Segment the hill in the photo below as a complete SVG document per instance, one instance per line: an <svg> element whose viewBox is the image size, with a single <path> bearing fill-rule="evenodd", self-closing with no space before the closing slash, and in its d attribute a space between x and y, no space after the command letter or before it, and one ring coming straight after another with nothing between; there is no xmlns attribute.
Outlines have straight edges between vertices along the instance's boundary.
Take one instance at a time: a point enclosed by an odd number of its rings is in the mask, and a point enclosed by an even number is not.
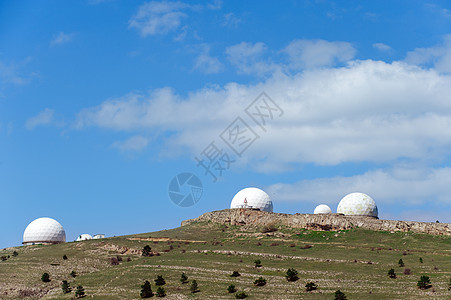
<svg viewBox="0 0 451 300"><path fill-rule="evenodd" d="M231 284L248 294L250 299L333 299L335 291L339 289L347 295L348 299L419 299L424 298L449 299L451 295L448 286L451 275L451 237L407 232L374 231L358 227L342 230L318 231L309 229L295 228L278 223L254 224L229 224L211 221L191 220L178 228L156 232L46 246L41 245L2 249L0 255L10 258L0 262L0 299L72 299L75 293L62 294L61 281L67 279L74 290L77 285L82 285L89 299L139 299L141 286L148 279L155 293L156 289L154 279L161 274L165 280L166 299L235 299L234 294L228 294L227 287ZM432 288L421 290L415 286L421 275L427 275L431 278ZM285 277L288 267L298 270L299 281L288 282ZM197 280L200 292L193 294L189 291L192 279ZM315 291L305 292L306 282L315 282L319 288ZM144 245L150 245L152 256L144 258L141 254ZM267 280L266 286L254 286L254 280L261 276ZM46 284L40 280L44 272L49 273L51 281ZM390 268L394 268L397 278L392 280L387 275ZM188 277L189 283L181 284L180 277L183 271ZM231 278L232 271L238 271L242 276ZM261 260L262 266L255 268L254 260ZM73 270L79 275L74 278L69 275ZM398 265L400 258L405 264L404 268ZM18 256L11 255L17 250Z"/></svg>

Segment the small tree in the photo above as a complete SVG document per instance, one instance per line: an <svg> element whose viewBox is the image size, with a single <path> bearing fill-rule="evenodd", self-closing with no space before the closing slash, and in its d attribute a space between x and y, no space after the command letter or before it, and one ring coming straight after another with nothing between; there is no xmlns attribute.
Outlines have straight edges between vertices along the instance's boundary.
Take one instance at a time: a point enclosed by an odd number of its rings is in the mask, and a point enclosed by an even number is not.
<svg viewBox="0 0 451 300"><path fill-rule="evenodd" d="M395 270L392 268L388 271L388 276L391 278L396 278Z"/></svg>
<svg viewBox="0 0 451 300"><path fill-rule="evenodd" d="M261 260L258 259L254 261L256 269L257 268L262 267Z"/></svg>
<svg viewBox="0 0 451 300"><path fill-rule="evenodd" d="M193 280L191 285L190 288L191 293L194 293L199 292L198 285L197 281L195 280Z"/></svg>
<svg viewBox="0 0 451 300"><path fill-rule="evenodd" d="M288 281L295 281L299 279L298 275L298 271L293 268L289 268L286 273L286 276L285 276Z"/></svg>
<svg viewBox="0 0 451 300"><path fill-rule="evenodd" d="M421 256L419 259L420 264L421 263L423 263L423 260Z"/></svg>
<svg viewBox="0 0 451 300"><path fill-rule="evenodd" d="M165 289L164 288L160 286L160 287L157 288L156 292L156 296L159 297L165 297L166 295Z"/></svg>
<svg viewBox="0 0 451 300"><path fill-rule="evenodd" d="M230 284L232 285L229 285L227 289L229 293L233 293L236 292L236 288L234 284Z"/></svg>
<svg viewBox="0 0 451 300"><path fill-rule="evenodd" d="M78 298L83 298L85 296L85 292L83 286L79 285L79 287L78 285L75 292L75 296Z"/></svg>
<svg viewBox="0 0 451 300"><path fill-rule="evenodd" d="M448 290L451 290L451 277L448 284Z"/></svg>
<svg viewBox="0 0 451 300"><path fill-rule="evenodd" d="M64 254L62 258L64 259L62 260L67 260L69 258Z"/></svg>
<svg viewBox="0 0 451 300"><path fill-rule="evenodd" d="M181 276L180 280L182 284L184 284L188 282L188 278L184 272L181 274Z"/></svg>
<svg viewBox="0 0 451 300"><path fill-rule="evenodd" d="M339 290L338 289L335 293L335 298L333 299L338 300L347 300L347 298L345 294Z"/></svg>
<svg viewBox="0 0 451 300"><path fill-rule="evenodd" d="M151 247L148 245L144 246L144 247L142 251L142 256L147 256L145 257L151 256Z"/></svg>
<svg viewBox="0 0 451 300"><path fill-rule="evenodd" d="M151 288L150 282L146 280L142 286L141 284L141 292L140 294L141 298L149 298L153 296L154 295Z"/></svg>
<svg viewBox="0 0 451 300"><path fill-rule="evenodd" d="M266 280L262 277L260 277L254 281L254 285L257 286L262 286L266 285Z"/></svg>
<svg viewBox="0 0 451 300"><path fill-rule="evenodd" d="M165 285L165 281L162 275L158 275L157 277L158 278L154 280L156 285L159 286Z"/></svg>
<svg viewBox="0 0 451 300"><path fill-rule="evenodd" d="M73 270L70 274L71 277L75 278L77 275L77 273Z"/></svg>
<svg viewBox="0 0 451 300"><path fill-rule="evenodd" d="M400 259L398 263L399 265L399 267L404 267L405 265L402 259Z"/></svg>
<svg viewBox="0 0 451 300"><path fill-rule="evenodd" d="M18 256L18 252L16 251L14 251L12 255L14 257Z"/></svg>
<svg viewBox="0 0 451 300"><path fill-rule="evenodd" d="M317 285L313 282L308 282L305 286L307 292L309 292L317 289Z"/></svg>
<svg viewBox="0 0 451 300"><path fill-rule="evenodd" d="M43 273L41 277L41 280L44 282L49 282L51 281L48 273Z"/></svg>
<svg viewBox="0 0 451 300"><path fill-rule="evenodd" d="M238 277L242 275L237 271L233 271L233 273L229 276L234 277Z"/></svg>
<svg viewBox="0 0 451 300"><path fill-rule="evenodd" d="M68 280L63 280L62 283L62 285L61 285L63 293L66 294L71 292L70 284L66 281Z"/></svg>
<svg viewBox="0 0 451 300"><path fill-rule="evenodd" d="M427 289L431 287L432 287L429 276L422 275L420 278L420 279L417 284L417 288L418 287L421 289Z"/></svg>
<svg viewBox="0 0 451 300"><path fill-rule="evenodd" d="M238 299L244 299L248 297L248 295L243 291L239 291L241 292L237 292L235 295L235 298Z"/></svg>

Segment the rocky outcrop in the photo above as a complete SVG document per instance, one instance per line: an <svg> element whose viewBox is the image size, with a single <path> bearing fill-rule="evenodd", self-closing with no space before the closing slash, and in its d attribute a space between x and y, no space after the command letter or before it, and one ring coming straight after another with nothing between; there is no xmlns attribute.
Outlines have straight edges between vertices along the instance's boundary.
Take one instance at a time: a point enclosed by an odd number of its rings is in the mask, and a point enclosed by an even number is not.
<svg viewBox="0 0 451 300"><path fill-rule="evenodd" d="M292 214L272 213L249 209L237 208L239 209L229 209L205 213L197 218L183 221L181 225L184 226L196 222L210 222L231 225L262 226L272 224L276 224L296 228L301 228L315 230L331 231L344 230L358 227L370 230L383 231L394 231L423 233L435 235L451 235L451 224L447 223L433 223L409 221L383 220L370 217L358 216L345 216L341 214L316 214Z"/></svg>

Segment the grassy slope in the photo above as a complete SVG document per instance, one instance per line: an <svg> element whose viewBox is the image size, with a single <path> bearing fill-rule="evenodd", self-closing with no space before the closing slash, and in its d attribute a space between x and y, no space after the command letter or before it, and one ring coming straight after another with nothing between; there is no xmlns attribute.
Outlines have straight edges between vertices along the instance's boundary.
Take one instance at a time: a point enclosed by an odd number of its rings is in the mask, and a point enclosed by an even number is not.
<svg viewBox="0 0 451 300"><path fill-rule="evenodd" d="M235 299L226 289L228 285L234 283L239 290L245 290L249 295L249 299L333 299L334 292L339 288L351 299L418 299L427 297L449 299L451 295L447 288L451 273L451 237L433 236L419 234L376 232L357 229L344 232L324 232L306 231L283 228L272 234L263 234L259 231L237 227L226 227L216 224L194 224L187 226L165 231L58 245L22 247L16 249L20 255L0 263L0 299L16 299L18 290L31 290L38 294L30 299L42 296L47 299L70 299L75 293L63 295L60 286L62 279L70 281L72 287L82 284L88 296L97 299L139 299L140 285L146 280L151 281L153 292L157 289L153 281L160 273L166 280L165 289L170 299ZM141 250L145 245L149 245L161 256L143 257L138 254L122 254L123 260L118 266L111 266L108 259L118 254L117 247ZM181 284L179 280L181 272L186 273L190 280L196 279L199 284L200 292L192 295L189 290L189 284ZM425 291L415 288L421 274L430 276L433 288ZM296 282L289 282L283 277L290 266L298 270L300 279ZM304 292L304 286L309 280L317 283L319 289L311 293ZM268 283L265 287L255 287L252 283L259 276L266 278ZM141 241L128 238L149 238L168 237L172 241ZM403 275L404 268L397 266L401 257L406 267L411 269L413 275ZM48 272L52 280L49 284L40 282L42 272ZM389 268L394 268L398 277L391 280L387 275ZM263 268L254 268L254 259L262 260ZM241 273L241 277L233 278L229 276L235 269ZM73 269L80 275L74 279L68 275ZM0 255L11 255L13 250L2 250ZM69 257L65 262L61 257L65 254ZM301 249L305 245L313 245L308 249ZM419 257L423 258L424 263L419 263Z"/></svg>

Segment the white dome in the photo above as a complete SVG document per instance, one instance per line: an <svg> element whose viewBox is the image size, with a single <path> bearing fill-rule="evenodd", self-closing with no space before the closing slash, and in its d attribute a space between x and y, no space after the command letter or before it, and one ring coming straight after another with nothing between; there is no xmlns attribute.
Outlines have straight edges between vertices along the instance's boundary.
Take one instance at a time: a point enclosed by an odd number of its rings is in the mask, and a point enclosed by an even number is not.
<svg viewBox="0 0 451 300"><path fill-rule="evenodd" d="M358 215L365 216L378 217L378 209L374 200L369 196L363 193L355 192L357 193L352 193L347 195L342 199L338 205L337 209L337 213L341 213L345 215Z"/></svg>
<svg viewBox="0 0 451 300"><path fill-rule="evenodd" d="M51 243L60 243L66 241L66 237L64 229L60 223L55 220L51 218L43 217L35 220L30 223L25 230L23 236L23 244L28 245L32 244Z"/></svg>
<svg viewBox="0 0 451 300"><path fill-rule="evenodd" d="M327 205L323 204L321 204L317 206L314 211L314 214L328 214L332 213L332 212L331 208Z"/></svg>
<svg viewBox="0 0 451 300"><path fill-rule="evenodd" d="M83 234L79 236L78 237L76 240L77 241L81 241L94 239L93 238L91 235L87 234Z"/></svg>
<svg viewBox="0 0 451 300"><path fill-rule="evenodd" d="M236 194L232 200L230 208L254 208L259 209L262 211L273 212L273 205L269 195L262 190L254 187L249 187L251 188L246 188L240 191Z"/></svg>

